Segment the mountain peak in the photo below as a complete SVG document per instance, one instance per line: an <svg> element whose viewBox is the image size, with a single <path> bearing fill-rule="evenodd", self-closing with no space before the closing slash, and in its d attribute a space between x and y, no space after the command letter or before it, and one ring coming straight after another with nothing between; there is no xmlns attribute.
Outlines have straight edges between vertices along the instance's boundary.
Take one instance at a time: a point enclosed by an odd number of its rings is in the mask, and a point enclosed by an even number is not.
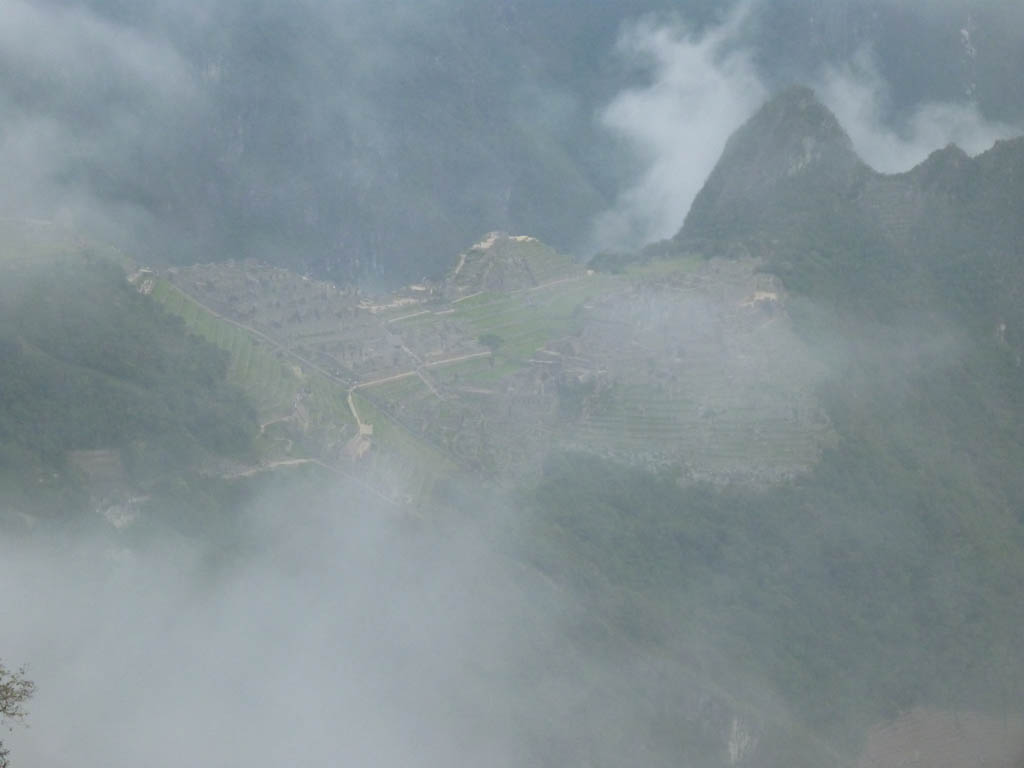
<svg viewBox="0 0 1024 768"><path fill-rule="evenodd" d="M824 161L846 165L859 162L854 151L852 141L831 111L821 103L811 89L803 86L794 86L783 91L770 100L743 126L730 139L723 154L721 164L740 163L763 176L795 176Z"/></svg>
<svg viewBox="0 0 1024 768"><path fill-rule="evenodd" d="M837 140L853 148L850 140L834 115L817 97L814 91L809 87L797 85L784 89L764 104L749 122L759 127L772 126L797 130L801 135L811 135L823 140Z"/></svg>
<svg viewBox="0 0 1024 768"><path fill-rule="evenodd" d="M695 237L716 237L727 231L741 236L745 231L762 228L764 216L772 217L785 212L779 207L806 201L824 193L833 195L848 187L868 169L856 155L851 140L831 111L821 103L810 88L796 85L781 92L771 99L730 138L719 161L688 214L682 234Z"/></svg>
<svg viewBox="0 0 1024 768"><path fill-rule="evenodd" d="M461 254L454 268L449 274L446 281L446 293L451 296L464 296L480 292L503 292L532 288L549 281L578 273L580 269L569 256L560 254L534 237L494 231L488 234L483 239Z"/></svg>
<svg viewBox="0 0 1024 768"><path fill-rule="evenodd" d="M923 189L946 186L956 183L962 176L965 168L970 165L972 161L969 155L957 145L951 143L941 149L935 150L921 163L906 173L906 177L913 179Z"/></svg>

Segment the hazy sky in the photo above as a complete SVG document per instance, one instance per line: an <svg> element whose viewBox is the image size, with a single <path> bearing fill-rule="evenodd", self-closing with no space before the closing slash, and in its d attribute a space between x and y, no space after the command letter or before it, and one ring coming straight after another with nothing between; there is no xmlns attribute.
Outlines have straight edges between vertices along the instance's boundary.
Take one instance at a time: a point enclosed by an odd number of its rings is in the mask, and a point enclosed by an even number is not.
<svg viewBox="0 0 1024 768"><path fill-rule="evenodd" d="M664 24L650 17L625 27L617 45L616 55L648 74L645 83L617 94L600 113L602 123L632 146L645 169L635 182L620 194L614 207L596 218L591 248L629 249L674 235L731 135L773 92L772 76L757 66L758 54L751 30L769 3L752 1L739 4L722 24L697 32L683 24ZM894 173L909 170L935 150L954 142L973 155L990 148L995 140L1021 134L1021 127L986 119L972 95L965 92L960 99L910 103L899 110L873 44L859 43L848 57L827 61L805 72L802 78L837 116L864 160L879 172ZM970 35L965 21L963 55L967 54Z"/></svg>
<svg viewBox="0 0 1024 768"><path fill-rule="evenodd" d="M5 0L0 24L0 215L44 218L130 246L140 261L256 255L341 278L370 275L404 281L435 273L489 229L511 228L587 254L602 248L631 248L675 234L730 135L780 85L810 83L845 126L864 159L881 172L904 171L950 141L976 153L1020 129L1024 105L1018 102L1024 4L1009 0L746 1L722 11L714 1L660 2L393 0L154 2ZM613 659L596 666L563 639L578 605L537 573L501 556L485 526L407 538L382 514L341 488L317 505L268 499L251 513L243 558L172 537L156 546L121 541L113 531L85 539L0 539L0 655L10 667L26 662L38 688L28 728L4 736L19 766L342 765L384 766L523 765L538 751L580 757L589 748L625 765L641 744L646 764L671 763L673 755L650 740L643 712L628 709L647 695L681 696L658 658Z"/></svg>
<svg viewBox="0 0 1024 768"><path fill-rule="evenodd" d="M977 150L1024 118L1017 66L1023 60L1019 4L997 0L941 2L750 0L729 6L697 0L625 0L617 4L420 0L300 2L284 6L264 0L127 4L112 1L9 0L0 21L0 214L53 219L129 246L142 260L163 257L187 261L248 254L310 268L340 279L356 274L407 279L445 268L461 249L491 229L512 229L582 252L631 245L672 234L729 135L767 94L794 80L815 85L844 121L866 158L882 170L902 169L952 139Z"/></svg>

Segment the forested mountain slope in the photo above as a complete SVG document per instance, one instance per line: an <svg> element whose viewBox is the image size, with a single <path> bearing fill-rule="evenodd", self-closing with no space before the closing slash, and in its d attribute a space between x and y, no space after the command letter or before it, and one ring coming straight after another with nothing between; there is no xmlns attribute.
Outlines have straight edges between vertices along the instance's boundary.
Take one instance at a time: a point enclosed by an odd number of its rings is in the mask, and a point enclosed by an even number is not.
<svg viewBox="0 0 1024 768"><path fill-rule="evenodd" d="M819 389L837 440L810 473L768 491L685 488L579 457L554 466L537 499L576 554L612 583L677 600L679 584L724 645L757 664L809 722L855 754L868 725L917 706L952 711L1019 712L1024 661L1016 638L1024 621L1017 587L1024 576L1024 489L1018 468L1024 463L1024 376L1019 349L1018 290L1024 269L1020 240L1024 145L1009 141L974 159L951 147L906 174L883 177L858 160L836 119L805 89L793 89L774 100L734 135L678 236L659 250L755 256L793 292L790 306L797 331L831 371Z"/></svg>
<svg viewBox="0 0 1024 768"><path fill-rule="evenodd" d="M239 392L226 385L226 354L186 331L184 325L130 285L120 263L78 255L52 259L22 253L23 258L0 261L0 450L5 513L46 509L68 516L90 504L90 490L117 498L132 490L142 494L159 481L175 480L217 455L241 460L252 455L256 425L255 413Z"/></svg>
<svg viewBox="0 0 1024 768"><path fill-rule="evenodd" d="M998 142L992 149L972 159L954 145L933 153L925 162L905 173L891 176L875 172L856 156L848 137L833 115L805 88L793 88L770 102L731 138L721 160L696 199L675 242L679 248L699 247L702 240L712 249L740 247L766 259L768 269L783 278L789 287L861 320L878 319L892 324L913 314L920 318L944 316L981 335L993 335L1018 350L1024 330L1021 296L1024 291L1024 195L1024 138Z"/></svg>
<svg viewBox="0 0 1024 768"><path fill-rule="evenodd" d="M454 262L448 282L376 299L279 269L244 263L197 266L154 277L152 296L126 283L122 269L94 259L11 261L0 284L0 426L5 504L16 511L25 500L81 505L90 469L180 500L173 514L196 518L187 531L213 554L196 580L206 588L241 562L247 596L256 569L299 611L283 620L258 597L253 626L315 634L285 648L313 648L301 687L335 704L337 647L351 625L366 633L341 655L406 716L445 728L448 710L479 725L481 755L495 743L537 765L679 765L850 765L877 752L879 726L906 712L938 713L928 722L1018 722L1024 703L1021 584L1024 579L1024 381L1021 364L1021 144L1010 140L973 159L950 147L904 175L882 176L859 160L838 121L804 88L776 98L735 134L677 237L622 262L622 275L592 274L529 237L489 236ZM283 482L262 496L263 518L238 515L254 498L189 492L196 465L254 461L257 415L231 385L228 351L266 412L268 436L294 452L317 446L360 479L400 478L424 451L434 480L414 506L351 491L358 485ZM473 545L427 580L419 569L463 537ZM682 473L687 455L731 465ZM512 456L535 470L496 482ZM189 334L158 301L223 350ZM750 482L740 474L757 460L768 469ZM346 613L354 604L367 612L369 630ZM224 624L216 620L206 639L225 643ZM121 547L131 526L104 532ZM457 663L439 662L437 638ZM668 459L647 456L660 442Z"/></svg>

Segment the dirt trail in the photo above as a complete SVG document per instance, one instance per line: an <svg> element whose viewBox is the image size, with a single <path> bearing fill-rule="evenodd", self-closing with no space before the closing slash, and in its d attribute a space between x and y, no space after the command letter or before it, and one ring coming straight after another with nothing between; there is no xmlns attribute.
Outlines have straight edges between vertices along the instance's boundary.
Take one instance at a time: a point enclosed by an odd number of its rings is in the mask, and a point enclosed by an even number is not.
<svg viewBox="0 0 1024 768"><path fill-rule="evenodd" d="M483 357L490 356L492 352L486 351L483 352L473 353L426 363L422 367L427 368L437 367L461 361Z"/></svg>
<svg viewBox="0 0 1024 768"><path fill-rule="evenodd" d="M424 373L421 369L417 369L416 373L424 384L425 384L438 399L443 400L444 398L430 379Z"/></svg>
<svg viewBox="0 0 1024 768"><path fill-rule="evenodd" d="M359 435L364 432L367 425L362 420L356 407L353 396L356 390L371 387L417 375L434 395L443 400L442 395L433 382L424 374L422 370L492 355L489 351L467 354L429 362L425 362L403 343L402 348L417 364L416 368L393 375L354 384L344 380L304 357L260 330L225 316L175 284L170 283L171 287L211 315L244 331L267 343L273 349L279 350L308 368L347 388L347 405L356 423ZM482 291L451 302L454 304L482 293ZM293 462L307 462L320 463L312 459L303 460L287 460ZM266 470L263 468L254 468L246 472L254 473ZM530 290L542 288L555 283L547 283Z"/></svg>
<svg viewBox="0 0 1024 768"><path fill-rule="evenodd" d="M465 264L466 260L466 253L465 251L460 254L459 262L453 273L452 277L453 281L458 275L461 271Z"/></svg>
<svg viewBox="0 0 1024 768"><path fill-rule="evenodd" d="M260 424L260 434L264 434L267 427L268 427L274 424L286 422L291 419L291 415L286 416L282 416Z"/></svg>
<svg viewBox="0 0 1024 768"><path fill-rule="evenodd" d="M350 392L361 389L368 388L414 376L422 376L421 369L438 367L466 360L489 356L492 354L488 351L457 356L424 363L416 368L392 375L358 383L350 388ZM425 379L425 384L440 397L433 384Z"/></svg>
<svg viewBox="0 0 1024 768"><path fill-rule="evenodd" d="M355 389L355 387L349 389L347 396L347 403L351 413L356 422L357 428L357 433L360 434L363 432L363 424L354 403L353 396Z"/></svg>
<svg viewBox="0 0 1024 768"><path fill-rule="evenodd" d="M222 475L223 479L234 479L246 477L250 477L279 468L289 466L297 466L309 464L321 464L316 460L302 458L304 459L290 459L273 461L233 473Z"/></svg>
<svg viewBox="0 0 1024 768"><path fill-rule="evenodd" d="M394 375L359 383L349 388L347 398L348 406L356 422L359 434L363 434L365 424L361 419L355 405L353 397L354 392L359 389L366 388L414 376L418 374L418 370L411 370Z"/></svg>
<svg viewBox="0 0 1024 768"><path fill-rule="evenodd" d="M368 388L400 380L417 375L438 399L444 399L441 393L433 382L423 373L424 369L438 367L466 360L490 356L491 352L486 352L473 353L424 363L414 369L396 374L368 381L361 382L349 388L347 401L350 410L361 432L364 424L359 415L353 400L353 394L356 390Z"/></svg>
<svg viewBox="0 0 1024 768"><path fill-rule="evenodd" d="M551 287L552 286L569 282L574 282L582 280L585 277L581 275L579 276L573 276L554 280L526 289L526 292L531 292Z"/></svg>
<svg viewBox="0 0 1024 768"><path fill-rule="evenodd" d="M401 349L410 357L414 360L417 366L422 365L422 359L415 353L403 342L401 345Z"/></svg>
<svg viewBox="0 0 1024 768"><path fill-rule="evenodd" d="M401 321L417 317L428 314L434 314L429 310L424 310L413 313L404 315L394 318L392 318L386 321L388 324L392 324Z"/></svg>
<svg viewBox="0 0 1024 768"><path fill-rule="evenodd" d="M351 388L351 391L371 387L417 375L417 371L414 369L397 374L368 381L358 383Z"/></svg>

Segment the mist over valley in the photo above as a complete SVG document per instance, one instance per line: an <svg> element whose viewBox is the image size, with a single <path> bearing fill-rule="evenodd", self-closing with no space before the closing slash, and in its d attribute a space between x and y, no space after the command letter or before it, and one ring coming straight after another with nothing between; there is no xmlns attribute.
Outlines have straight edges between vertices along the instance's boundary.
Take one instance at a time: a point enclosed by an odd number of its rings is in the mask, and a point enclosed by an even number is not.
<svg viewBox="0 0 1024 768"><path fill-rule="evenodd" d="M15 0L0 18L0 170L0 606L0 766L212 765L780 766L1024 765L1024 513L1024 253L1024 98L1015 74L1024 56L1017 9L1004 3L778 2L465 3L454 0L274 4Z"/></svg>

